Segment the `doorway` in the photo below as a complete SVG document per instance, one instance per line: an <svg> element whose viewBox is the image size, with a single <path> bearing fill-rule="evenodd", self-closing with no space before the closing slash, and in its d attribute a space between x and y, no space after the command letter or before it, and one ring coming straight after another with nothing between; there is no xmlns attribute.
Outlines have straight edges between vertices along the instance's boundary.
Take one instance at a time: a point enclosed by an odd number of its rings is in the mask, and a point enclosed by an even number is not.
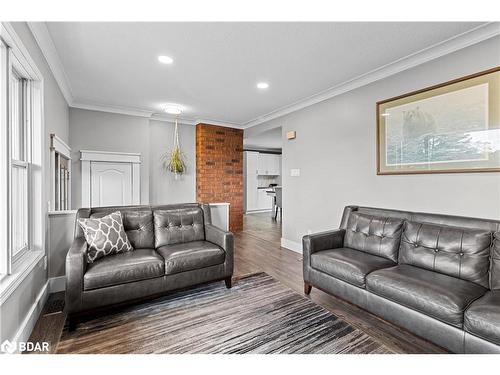
<svg viewBox="0 0 500 375"><path fill-rule="evenodd" d="M244 132L244 172L244 213L243 231L249 234L280 245L282 228L283 214L280 201L282 189L282 127L277 127L257 133L251 129Z"/></svg>

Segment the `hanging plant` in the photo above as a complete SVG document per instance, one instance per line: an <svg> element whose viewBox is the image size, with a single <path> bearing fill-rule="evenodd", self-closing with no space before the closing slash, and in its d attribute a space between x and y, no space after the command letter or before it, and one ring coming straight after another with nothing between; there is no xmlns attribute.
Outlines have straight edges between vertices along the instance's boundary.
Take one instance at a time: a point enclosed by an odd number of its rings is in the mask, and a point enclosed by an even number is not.
<svg viewBox="0 0 500 375"><path fill-rule="evenodd" d="M176 117L175 121L174 132L174 142L173 146L172 151L164 156L164 161L163 165L165 170L174 174L175 178L185 173L186 171L186 165L184 161L184 156L182 152L180 147L178 127L178 122Z"/></svg>

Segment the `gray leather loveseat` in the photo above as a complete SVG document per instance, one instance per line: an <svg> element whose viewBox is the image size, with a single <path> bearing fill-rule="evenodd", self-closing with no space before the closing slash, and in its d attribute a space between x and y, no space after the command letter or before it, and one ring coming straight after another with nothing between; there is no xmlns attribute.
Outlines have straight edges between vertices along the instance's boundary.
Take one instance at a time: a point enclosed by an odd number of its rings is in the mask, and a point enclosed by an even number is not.
<svg viewBox="0 0 500 375"><path fill-rule="evenodd" d="M69 319L70 329L73 329L77 320L82 314L107 306L120 304L211 281L224 280L227 287L231 288L231 279L233 272L233 250L234 242L232 233L224 231L212 225L209 206L195 203L159 206L133 206L90 208L79 209L75 218L101 217L115 211L121 211L125 231L134 251L104 257L88 265L86 259L87 244L77 221L75 225L74 241L66 257L66 310Z"/></svg>
<svg viewBox="0 0 500 375"><path fill-rule="evenodd" d="M303 240L303 265L305 293L309 294L313 286L353 303L455 353L500 353L500 221L364 207L346 206L339 229L305 236Z"/></svg>

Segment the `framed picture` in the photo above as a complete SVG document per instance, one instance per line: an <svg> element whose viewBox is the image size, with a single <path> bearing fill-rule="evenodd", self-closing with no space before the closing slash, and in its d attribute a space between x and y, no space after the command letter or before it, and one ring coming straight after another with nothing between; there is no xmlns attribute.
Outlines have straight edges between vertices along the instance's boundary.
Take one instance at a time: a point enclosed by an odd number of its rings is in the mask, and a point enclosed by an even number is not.
<svg viewBox="0 0 500 375"><path fill-rule="evenodd" d="M377 103L377 174L449 173L456 172L500 172L500 66L489 70L417 91L383 101Z"/></svg>

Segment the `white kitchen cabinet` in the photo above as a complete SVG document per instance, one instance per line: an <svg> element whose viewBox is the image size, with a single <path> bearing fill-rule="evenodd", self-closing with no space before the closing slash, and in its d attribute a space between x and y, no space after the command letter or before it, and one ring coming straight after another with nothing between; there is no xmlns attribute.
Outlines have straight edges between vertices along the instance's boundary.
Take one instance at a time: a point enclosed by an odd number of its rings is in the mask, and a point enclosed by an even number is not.
<svg viewBox="0 0 500 375"><path fill-rule="evenodd" d="M269 165L269 161L268 154L258 153L258 174L261 175L267 175L268 173Z"/></svg>
<svg viewBox="0 0 500 375"><path fill-rule="evenodd" d="M272 161L273 159L272 166L273 166L272 170L274 175L281 175L281 155L272 155L273 157Z"/></svg>
<svg viewBox="0 0 500 375"><path fill-rule="evenodd" d="M265 189L258 189L259 186L268 186L270 183L277 182L275 177L280 175L281 155L260 153L255 151L244 151L244 168L245 172L244 176L245 206L245 212L271 210L273 203L273 197L267 194ZM270 176L268 177L261 177L263 176Z"/></svg>
<svg viewBox="0 0 500 375"><path fill-rule="evenodd" d="M258 189L258 209L261 210L267 210L267 209L271 210L272 208L272 196L268 195L266 191L266 189Z"/></svg>
<svg viewBox="0 0 500 375"><path fill-rule="evenodd" d="M246 211L258 210L258 194L257 190L258 184L258 180L257 178L258 174L259 152L244 151L245 180L244 182L245 188L245 203Z"/></svg>
<svg viewBox="0 0 500 375"><path fill-rule="evenodd" d="M276 176L281 174L280 167L280 161L281 155L261 153L258 154L258 175L272 175Z"/></svg>

